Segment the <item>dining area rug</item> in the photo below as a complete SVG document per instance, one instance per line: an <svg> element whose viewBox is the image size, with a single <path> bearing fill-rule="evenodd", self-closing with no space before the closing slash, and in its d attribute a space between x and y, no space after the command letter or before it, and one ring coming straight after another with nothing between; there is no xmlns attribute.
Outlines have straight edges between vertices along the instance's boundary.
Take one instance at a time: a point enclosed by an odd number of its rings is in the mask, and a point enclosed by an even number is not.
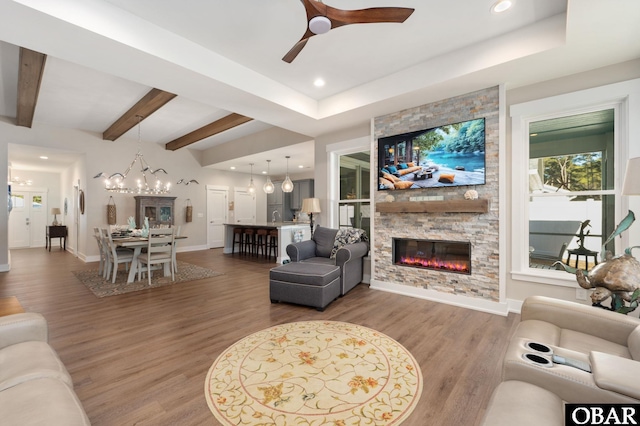
<svg viewBox="0 0 640 426"><path fill-rule="evenodd" d="M97 269L74 271L73 272L77 279L85 285L93 294L99 298L118 295L147 289L172 285L223 275L222 273L218 272L186 262L181 261L177 261L177 270L174 281L171 280L171 276L164 277L162 271L153 272L150 287L146 278L139 281L137 280L131 283L126 282L128 273L122 268L118 271L115 284L111 282L111 277L108 279L104 279Z"/></svg>
<svg viewBox="0 0 640 426"><path fill-rule="evenodd" d="M224 425L272 424L277 425L399 425L411 414L421 395L423 383L421 370L411 353L393 339L377 331L355 324L332 321L303 321L279 325L252 334L233 344L217 357L207 374L204 387L207 403L215 418Z"/></svg>

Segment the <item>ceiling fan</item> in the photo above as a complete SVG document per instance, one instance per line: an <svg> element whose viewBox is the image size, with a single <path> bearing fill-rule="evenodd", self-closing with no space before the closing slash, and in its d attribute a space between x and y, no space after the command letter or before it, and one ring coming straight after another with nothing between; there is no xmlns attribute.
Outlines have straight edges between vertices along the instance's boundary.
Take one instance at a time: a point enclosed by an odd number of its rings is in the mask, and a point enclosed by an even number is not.
<svg viewBox="0 0 640 426"><path fill-rule="evenodd" d="M346 10L338 9L325 5L319 0L301 0L305 8L308 24L307 30L301 38L282 59L284 62L291 63L305 46L310 37L319 34L323 34L334 28L351 24L370 23L402 23L414 12L414 8L388 7L381 7L353 10Z"/></svg>

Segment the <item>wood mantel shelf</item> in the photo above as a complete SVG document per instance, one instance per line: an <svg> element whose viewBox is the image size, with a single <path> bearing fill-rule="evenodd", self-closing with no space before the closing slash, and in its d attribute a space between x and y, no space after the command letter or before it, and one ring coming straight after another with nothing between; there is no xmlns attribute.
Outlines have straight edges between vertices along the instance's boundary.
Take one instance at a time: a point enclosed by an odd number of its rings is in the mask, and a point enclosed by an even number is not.
<svg viewBox="0 0 640 426"><path fill-rule="evenodd" d="M475 200L453 200L431 201L390 202L380 202L376 203L376 211L386 213L425 213L429 212L436 213L487 213L489 210L489 199L477 199Z"/></svg>

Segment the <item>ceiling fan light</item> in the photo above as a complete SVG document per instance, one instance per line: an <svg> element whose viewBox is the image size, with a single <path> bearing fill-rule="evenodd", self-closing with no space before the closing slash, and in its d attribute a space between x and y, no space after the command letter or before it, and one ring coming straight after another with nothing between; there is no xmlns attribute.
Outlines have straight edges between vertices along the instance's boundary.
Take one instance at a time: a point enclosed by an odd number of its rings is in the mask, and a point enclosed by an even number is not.
<svg viewBox="0 0 640 426"><path fill-rule="evenodd" d="M317 35L327 33L331 28L331 21L327 17L323 16L314 16L309 22L309 30L313 33Z"/></svg>

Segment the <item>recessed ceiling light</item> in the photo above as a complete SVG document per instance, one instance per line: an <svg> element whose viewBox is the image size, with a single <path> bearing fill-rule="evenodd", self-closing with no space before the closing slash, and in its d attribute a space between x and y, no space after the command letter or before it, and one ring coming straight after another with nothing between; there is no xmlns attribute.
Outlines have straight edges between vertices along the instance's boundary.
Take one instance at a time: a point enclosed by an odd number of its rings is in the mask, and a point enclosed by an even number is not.
<svg viewBox="0 0 640 426"><path fill-rule="evenodd" d="M235 166L231 166L230 168L231 170L235 170L237 168Z"/></svg>
<svg viewBox="0 0 640 426"><path fill-rule="evenodd" d="M325 85L325 81L321 78L317 78L314 82L314 86L319 87L323 87Z"/></svg>
<svg viewBox="0 0 640 426"><path fill-rule="evenodd" d="M533 137L537 136L539 134L535 133L531 133L530 136Z"/></svg>
<svg viewBox="0 0 640 426"><path fill-rule="evenodd" d="M263 171L260 173L264 174L267 174L267 171Z"/></svg>
<svg viewBox="0 0 640 426"><path fill-rule="evenodd" d="M299 165L298 168L302 169L303 167L304 169L304 165Z"/></svg>
<svg viewBox="0 0 640 426"><path fill-rule="evenodd" d="M508 10L513 6L514 0L501 0L497 2L496 2L491 8L492 13L496 13L496 14L504 12Z"/></svg>
<svg viewBox="0 0 640 426"><path fill-rule="evenodd" d="M41 156L38 158L46 160L47 159L49 158L46 156Z"/></svg>

